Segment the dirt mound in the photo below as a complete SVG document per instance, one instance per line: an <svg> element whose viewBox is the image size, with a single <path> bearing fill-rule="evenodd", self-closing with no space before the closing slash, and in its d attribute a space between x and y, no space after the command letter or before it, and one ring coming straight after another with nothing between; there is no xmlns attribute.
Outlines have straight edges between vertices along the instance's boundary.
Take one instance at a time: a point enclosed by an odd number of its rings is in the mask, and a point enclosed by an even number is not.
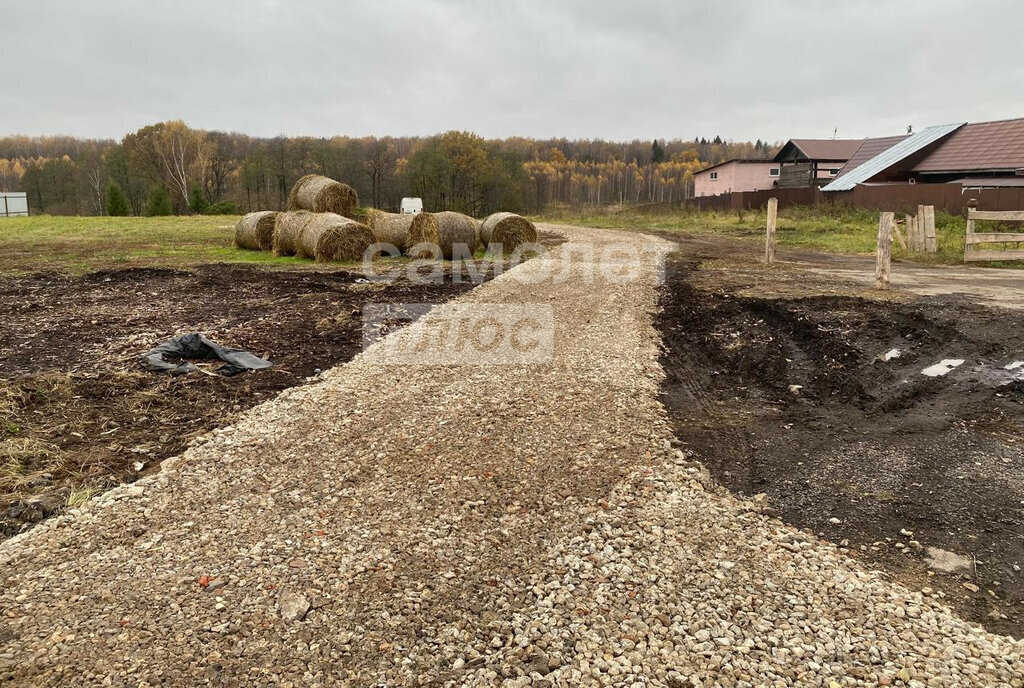
<svg viewBox="0 0 1024 688"><path fill-rule="evenodd" d="M851 296L759 297L739 288L714 288L696 259L678 260L669 271L658 322L665 341L663 397L679 437L725 486L748 495L763 493L782 519L816 531L899 573L917 586L940 588L964 614L994 630L1019 634L1024 630L1024 582L1013 566L1024 564L1024 518L1021 507L1024 496L1024 387L1004 366L1024 357L1024 317L951 299L916 299L907 303L877 301ZM947 579L944 587L928 576L923 549L926 545L960 553L984 562L976 572ZM942 359L965 359L965 363L945 377L929 378L920 371Z"/></svg>

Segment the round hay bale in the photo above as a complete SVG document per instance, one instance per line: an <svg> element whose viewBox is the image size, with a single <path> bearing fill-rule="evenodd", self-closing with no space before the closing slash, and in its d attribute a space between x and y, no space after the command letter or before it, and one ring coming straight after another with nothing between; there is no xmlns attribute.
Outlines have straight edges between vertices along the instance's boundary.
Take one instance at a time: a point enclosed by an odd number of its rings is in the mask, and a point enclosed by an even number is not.
<svg viewBox="0 0 1024 688"><path fill-rule="evenodd" d="M240 219L235 228L235 243L238 248L252 250L269 250L273 249L274 228L278 211L259 211L247 214Z"/></svg>
<svg viewBox="0 0 1024 688"><path fill-rule="evenodd" d="M367 248L376 241L373 234L365 225L334 213L314 214L301 230L296 244L296 255L305 258L312 258L318 262L361 260Z"/></svg>
<svg viewBox="0 0 1024 688"><path fill-rule="evenodd" d="M422 212L414 214L403 214L389 213L373 209L365 209L359 219L371 229L377 242L388 243L397 247L403 254L408 255L411 248L419 243L428 243L436 247L440 242L438 220L432 213ZM433 257L433 252L420 250L415 258Z"/></svg>
<svg viewBox="0 0 1024 688"><path fill-rule="evenodd" d="M303 228L316 214L306 211L295 211L291 212L279 212L275 219L272 247L274 254L278 256L292 256L296 254L297 240Z"/></svg>
<svg viewBox="0 0 1024 688"><path fill-rule="evenodd" d="M473 218L460 213L449 211L434 214L438 222L439 238L439 245L444 258L451 260L457 252L461 256L467 253L471 256L475 251L478 242L479 222Z"/></svg>
<svg viewBox="0 0 1024 688"><path fill-rule="evenodd" d="M480 241L488 250L499 245L504 252L513 252L518 245L525 243L536 243L538 239L537 231L532 222L514 213L500 212L491 215L484 220L480 227Z"/></svg>
<svg viewBox="0 0 1024 688"><path fill-rule="evenodd" d="M299 179L291 189L288 199L288 210L306 210L317 213L334 213L348 217L359 204L357 192L349 186L321 175L305 175Z"/></svg>

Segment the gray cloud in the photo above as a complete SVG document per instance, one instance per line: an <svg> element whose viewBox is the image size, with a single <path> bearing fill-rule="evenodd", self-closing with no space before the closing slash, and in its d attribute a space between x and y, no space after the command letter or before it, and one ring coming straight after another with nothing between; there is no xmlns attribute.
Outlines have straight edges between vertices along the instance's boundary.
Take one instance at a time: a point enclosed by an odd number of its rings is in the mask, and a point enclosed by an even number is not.
<svg viewBox="0 0 1024 688"><path fill-rule="evenodd" d="M254 135L429 134L458 127L485 135L622 139L719 135L736 139L830 136L836 126L843 138L899 133L907 126L1024 116L1024 62L1019 57L1024 5L1014 0L849 0L842 2L787 0L681 2L677 0L527 0L500 2L457 0L203 0L152 3L141 0L0 0L7 27L0 73L6 100L0 132L115 137L159 120L182 118L195 127L246 132Z"/></svg>

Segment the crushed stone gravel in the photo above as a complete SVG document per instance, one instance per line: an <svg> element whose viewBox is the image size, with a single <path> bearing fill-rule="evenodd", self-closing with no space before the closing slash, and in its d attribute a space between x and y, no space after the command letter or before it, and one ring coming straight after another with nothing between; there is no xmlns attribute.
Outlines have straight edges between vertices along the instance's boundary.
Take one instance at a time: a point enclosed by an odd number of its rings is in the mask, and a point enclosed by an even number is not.
<svg viewBox="0 0 1024 688"><path fill-rule="evenodd" d="M1024 686L1023 644L965 622L934 600L892 583L831 545L765 516L758 501L742 501L715 485L704 469L676 448L660 401L659 340L651 322L658 295L654 261L617 259L641 278L624 283L588 278L587 244L597 257L610 243L651 244L651 237L595 229L541 227L568 235L569 242L448 304L542 303L554 307L555 355L551 364L506 366L394 366L380 346L263 405L166 463L160 473L116 490L0 545L0 679L13 685L257 685L620 686ZM526 278L571 252L570 278L529 283Z"/></svg>

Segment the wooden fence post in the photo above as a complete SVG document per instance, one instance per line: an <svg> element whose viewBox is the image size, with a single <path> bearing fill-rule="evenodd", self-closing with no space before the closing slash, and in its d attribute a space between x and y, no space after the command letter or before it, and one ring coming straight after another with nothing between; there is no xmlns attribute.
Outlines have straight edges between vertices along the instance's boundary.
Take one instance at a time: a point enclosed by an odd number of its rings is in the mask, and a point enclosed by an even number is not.
<svg viewBox="0 0 1024 688"><path fill-rule="evenodd" d="M775 250L777 214L778 202L777 198L774 197L769 199L767 206L766 239L765 260L768 265L773 264L775 256Z"/></svg>
<svg viewBox="0 0 1024 688"><path fill-rule="evenodd" d="M914 217L914 223L916 236L917 248L918 252L926 252L926 243L924 233L923 217L920 214Z"/></svg>
<svg viewBox="0 0 1024 688"><path fill-rule="evenodd" d="M935 207L932 205L924 205L922 218L923 222L923 232L925 240L925 250L929 253L937 253L937 240L935 222Z"/></svg>
<svg viewBox="0 0 1024 688"><path fill-rule="evenodd" d="M910 251L915 252L919 250L917 243L916 230L914 223L914 216L907 214L905 216L905 223L909 248Z"/></svg>
<svg viewBox="0 0 1024 688"><path fill-rule="evenodd" d="M918 233L921 243L921 252L928 253L928 240L925 231L925 206L918 206Z"/></svg>
<svg viewBox="0 0 1024 688"><path fill-rule="evenodd" d="M965 236L965 252L964 263L970 262L970 255L974 250L974 245L973 241L975 232L975 214L977 210L978 202L975 198L968 199L967 208L966 235Z"/></svg>
<svg viewBox="0 0 1024 688"><path fill-rule="evenodd" d="M876 289L883 290L888 290L890 284L891 262L892 230L894 223L894 212L884 212L880 214L878 231L876 265Z"/></svg>
<svg viewBox="0 0 1024 688"><path fill-rule="evenodd" d="M900 246L904 250L908 250L908 244L903 232L900 228L898 223L894 221L893 226L894 234Z"/></svg>

